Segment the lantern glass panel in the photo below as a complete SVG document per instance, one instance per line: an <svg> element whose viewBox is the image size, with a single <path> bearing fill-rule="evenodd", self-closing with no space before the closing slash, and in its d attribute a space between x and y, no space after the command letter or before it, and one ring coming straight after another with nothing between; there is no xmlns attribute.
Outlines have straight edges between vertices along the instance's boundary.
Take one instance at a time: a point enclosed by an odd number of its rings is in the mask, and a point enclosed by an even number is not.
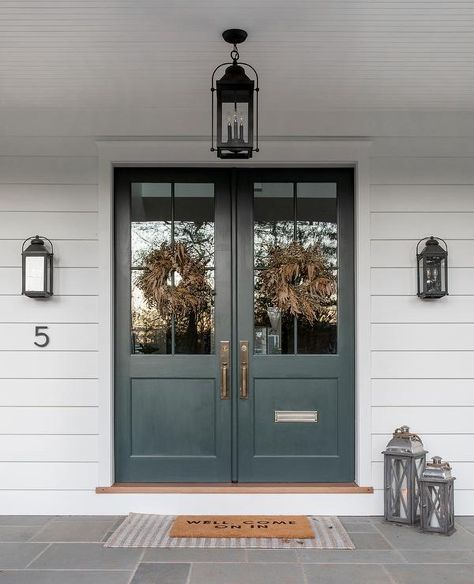
<svg viewBox="0 0 474 584"><path fill-rule="evenodd" d="M438 256L429 256L424 258L423 265L425 294L438 294L446 289L445 273L446 265L446 259Z"/></svg>
<svg viewBox="0 0 474 584"><path fill-rule="evenodd" d="M409 516L409 486L408 482L409 462L408 460L395 457L391 457L390 468L390 480L389 484L390 490L390 515L394 518L398 518L407 520Z"/></svg>
<svg viewBox="0 0 474 584"><path fill-rule="evenodd" d="M48 291L46 284L49 280L49 276L47 280L46 279L48 272L48 266L47 257L44 255L38 255L34 256L25 256L25 292L41 292Z"/></svg>
<svg viewBox="0 0 474 584"><path fill-rule="evenodd" d="M248 124L249 118L249 103L238 102L232 103L226 102L222 104L222 133L221 140L223 144L235 145L242 144L248 144L249 140Z"/></svg>
<svg viewBox="0 0 474 584"><path fill-rule="evenodd" d="M434 529L439 529L441 525L442 521L441 516L442 511L441 504L441 492L440 485L433 485L428 484L426 487L428 497L427 498L427 504L428 506L427 510L428 522L427 527Z"/></svg>

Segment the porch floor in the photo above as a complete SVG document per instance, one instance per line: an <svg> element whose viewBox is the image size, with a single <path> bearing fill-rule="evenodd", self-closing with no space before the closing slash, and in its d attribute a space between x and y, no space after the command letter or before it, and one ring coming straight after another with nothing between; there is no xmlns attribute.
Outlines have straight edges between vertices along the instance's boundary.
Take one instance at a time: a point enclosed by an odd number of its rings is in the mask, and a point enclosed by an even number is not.
<svg viewBox="0 0 474 584"><path fill-rule="evenodd" d="M123 517L99 516L0 516L0 584L244 584L248 582L255 584L425 584L437 581L452 584L472 584L474 580L474 517L458 517L457 532L450 537L418 533L416 529L386 524L378 517L345 517L341 519L357 548L353 551L307 550L280 550L116 549L104 548L102 543L121 522Z"/></svg>

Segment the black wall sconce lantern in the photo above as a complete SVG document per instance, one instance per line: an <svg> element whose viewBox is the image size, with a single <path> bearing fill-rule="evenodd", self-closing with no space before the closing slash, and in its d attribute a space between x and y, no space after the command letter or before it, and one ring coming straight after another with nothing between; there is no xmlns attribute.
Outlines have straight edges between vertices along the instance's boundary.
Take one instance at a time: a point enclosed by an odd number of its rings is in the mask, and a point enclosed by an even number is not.
<svg viewBox="0 0 474 584"><path fill-rule="evenodd" d="M47 237L37 235L24 240L22 247L22 294L34 298L46 298L53 295L53 246L51 242ZM48 242L50 250L45 245L45 239ZM28 247L25 246L29 243Z"/></svg>
<svg viewBox="0 0 474 584"><path fill-rule="evenodd" d="M217 151L217 156L222 159L247 159L252 157L253 152L259 152L258 143L258 75L255 69L247 63L238 64L239 56L237 45L243 43L247 37L247 32L240 29L225 30L222 35L225 41L234 46L230 54L232 61L224 63L216 67L212 75L211 88L212 101L211 140L211 152ZM219 79L215 80L216 72L227 65L224 75ZM248 76L244 66L249 68L253 73L255 80Z"/></svg>
<svg viewBox="0 0 474 584"><path fill-rule="evenodd" d="M448 255L447 244L443 239L431 236L420 240L417 245L416 249L417 265L417 276L418 296L423 299L428 298L440 298L448 294L448 264L447 259ZM424 242L426 242L425 246L421 252L419 251L420 245ZM439 241L443 242L444 248L440 245Z"/></svg>

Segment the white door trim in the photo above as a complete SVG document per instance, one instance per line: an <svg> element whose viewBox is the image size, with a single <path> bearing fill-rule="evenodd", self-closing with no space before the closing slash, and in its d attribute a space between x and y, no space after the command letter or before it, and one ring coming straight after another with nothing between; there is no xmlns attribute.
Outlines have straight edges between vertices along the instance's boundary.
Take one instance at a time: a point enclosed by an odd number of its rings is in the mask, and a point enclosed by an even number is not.
<svg viewBox="0 0 474 584"><path fill-rule="evenodd" d="M201 166L206 167L239 166L256 167L261 166L312 167L349 166L355 168L355 294L356 334L355 344L356 446L356 481L359 485L371 486L371 403L370 380L370 242L369 223L370 215L369 156L371 141L362 139L290 138L283 140L265 140L255 160L235 161L230 165L218 160L209 151L209 144L200 140L150 140L128 139L98 140L99 168L99 348L99 463L98 479L100 486L111 486L114 481L114 426L113 403L114 340L113 299L114 284L113 229L113 170L115 166Z"/></svg>

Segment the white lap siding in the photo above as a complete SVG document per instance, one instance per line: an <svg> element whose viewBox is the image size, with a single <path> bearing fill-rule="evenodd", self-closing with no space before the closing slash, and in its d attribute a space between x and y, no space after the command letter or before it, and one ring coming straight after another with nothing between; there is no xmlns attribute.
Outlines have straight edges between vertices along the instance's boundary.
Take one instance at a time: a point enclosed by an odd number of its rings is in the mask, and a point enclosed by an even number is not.
<svg viewBox="0 0 474 584"><path fill-rule="evenodd" d="M97 159L95 154L70 156L63 152L65 146L75 153L84 147L71 148L72 142L44 138L31 144L28 139L15 141L16 155L12 154L0 156L0 470L0 498L3 502L0 512L7 512L14 491L48 490L54 498L54 492L93 490L97 484L98 448L98 386L97 371L98 329ZM54 243L54 296L45 302L21 296L21 244L23 239L36 233L47 236ZM35 325L49 326L50 344L42 350L34 345ZM20 503L12 512L22 512Z"/></svg>
<svg viewBox="0 0 474 584"><path fill-rule="evenodd" d="M69 123L69 118L59 111L53 120L49 111L33 120L26 116L2 120L11 136L0 139L0 412L0 513L121 513L138 510L169 512L170 508L195 512L196 497L108 496L93 494L98 482L99 385L97 360L99 311L98 234L98 164L92 132L104 135L145 133L149 118L129 129L122 126L134 119L124 115L101 127L104 118L97 115L94 124ZM371 370L363 385L371 383L370 409L358 431L371 440L372 485L377 489L374 496L335 495L324 498L325 512L382 514L382 451L394 428L406 423L422 435L429 452L451 459L456 473L456 512L474 514L474 211L474 140L450 137L457 133L474 134L469 122L436 126L436 116L410 116L400 125L396 114L377 114L366 119L364 115L340 115L323 128L314 128L314 135L379 135L372 139L370 166L370 231L362 235L370 241L370 256L362 267L370 269ZM21 297L20 247L23 239L38 232L52 239L55 247L55 297L43 302ZM419 238L433 234L447 239L449 247L450 296L433 302L421 302L416 295L415 246ZM319 496L290 496L299 513L322 512ZM249 496L234 503L238 508L259 513L264 500L268 512L275 512L268 497ZM33 345L35 325L49 326L50 346L40 350ZM231 500L226 494L223 498L202 496L200 501L209 501L206 513L219 498L223 511ZM419 131L434 138L416 137L418 119ZM111 424L99 426L112 436Z"/></svg>
<svg viewBox="0 0 474 584"><path fill-rule="evenodd" d="M376 140L373 147L371 165L371 357L373 486L381 492L383 485L383 465L381 452L389 439L392 429L407 423L412 430L421 434L430 456L438 454L453 462L456 480L456 510L460 513L474 513L474 179L474 158L461 155L459 139L409 140L400 138L396 140ZM415 250L418 239L430 235L439 236L447 240L449 251L449 296L436 301L421 301L416 296ZM405 155L416 146L416 156Z"/></svg>

